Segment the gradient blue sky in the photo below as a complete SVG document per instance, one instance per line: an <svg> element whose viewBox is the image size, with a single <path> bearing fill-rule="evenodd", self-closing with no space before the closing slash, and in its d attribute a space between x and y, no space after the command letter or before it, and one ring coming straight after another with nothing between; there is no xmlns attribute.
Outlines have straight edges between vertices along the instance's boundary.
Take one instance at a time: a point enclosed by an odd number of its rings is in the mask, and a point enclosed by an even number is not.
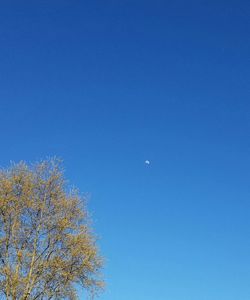
<svg viewBox="0 0 250 300"><path fill-rule="evenodd" d="M7 166L11 160L35 161L55 154L64 159L67 178L84 192L91 193L89 208L93 215L94 227L100 238L100 247L106 259L105 275L108 288L99 300L250 300L250 294L250 119L250 2L237 0L197 1L79 0L33 0L25 1L9 0L0 2L0 125L1 131L0 166ZM150 166L143 163L147 159L151 161Z"/></svg>

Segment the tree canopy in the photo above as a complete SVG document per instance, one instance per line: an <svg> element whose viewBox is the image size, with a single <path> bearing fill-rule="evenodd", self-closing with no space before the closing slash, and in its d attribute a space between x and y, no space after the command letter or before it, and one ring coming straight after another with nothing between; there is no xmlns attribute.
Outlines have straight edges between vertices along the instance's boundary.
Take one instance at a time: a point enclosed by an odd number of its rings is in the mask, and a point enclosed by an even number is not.
<svg viewBox="0 0 250 300"><path fill-rule="evenodd" d="M30 165L22 162L0 171L0 294L6 299L34 300L49 299L77 299L77 285L93 293L98 291L103 285L100 275L102 264L102 258L100 257L95 237L91 229L84 200L76 189L68 190L59 160L53 159Z"/></svg>

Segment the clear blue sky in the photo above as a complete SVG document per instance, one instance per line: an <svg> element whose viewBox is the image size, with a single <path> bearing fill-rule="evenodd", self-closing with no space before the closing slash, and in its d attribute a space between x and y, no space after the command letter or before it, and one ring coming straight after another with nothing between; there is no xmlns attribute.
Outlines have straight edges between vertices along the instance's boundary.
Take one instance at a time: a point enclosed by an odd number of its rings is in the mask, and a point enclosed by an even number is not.
<svg viewBox="0 0 250 300"><path fill-rule="evenodd" d="M196 1L80 0L35 0L25 1L9 0L0 3L0 123L1 133L0 166L7 166L11 160L35 161L55 154L65 160L66 177L83 191L91 194L89 205L102 252L106 258L105 276L107 281L107 290L99 300L250 300L250 111L250 1ZM144 163L148 159L151 165Z"/></svg>

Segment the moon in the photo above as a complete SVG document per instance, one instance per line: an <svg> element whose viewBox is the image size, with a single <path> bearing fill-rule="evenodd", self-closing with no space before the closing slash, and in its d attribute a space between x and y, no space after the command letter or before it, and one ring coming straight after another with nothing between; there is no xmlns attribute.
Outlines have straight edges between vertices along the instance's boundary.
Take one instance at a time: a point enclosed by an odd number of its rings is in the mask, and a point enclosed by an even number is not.
<svg viewBox="0 0 250 300"><path fill-rule="evenodd" d="M150 161L149 160L145 160L145 164L149 165L150 163Z"/></svg>

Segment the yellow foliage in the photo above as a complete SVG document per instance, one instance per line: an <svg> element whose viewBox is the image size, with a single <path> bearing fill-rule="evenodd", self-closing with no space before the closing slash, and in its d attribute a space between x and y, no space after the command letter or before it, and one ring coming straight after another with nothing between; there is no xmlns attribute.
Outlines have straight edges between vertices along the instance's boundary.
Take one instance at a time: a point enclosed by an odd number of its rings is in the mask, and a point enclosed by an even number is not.
<svg viewBox="0 0 250 300"><path fill-rule="evenodd" d="M75 190L67 193L65 182L60 166L60 161L54 160L43 161L31 167L22 162L7 169L0 171L0 279L0 291L9 299L15 300L42 299L71 299L72 295L76 295L75 283L80 283L83 287L95 292L103 288L103 282L100 278L100 270L102 266L102 260L98 253L94 237L90 230L84 201Z"/></svg>

